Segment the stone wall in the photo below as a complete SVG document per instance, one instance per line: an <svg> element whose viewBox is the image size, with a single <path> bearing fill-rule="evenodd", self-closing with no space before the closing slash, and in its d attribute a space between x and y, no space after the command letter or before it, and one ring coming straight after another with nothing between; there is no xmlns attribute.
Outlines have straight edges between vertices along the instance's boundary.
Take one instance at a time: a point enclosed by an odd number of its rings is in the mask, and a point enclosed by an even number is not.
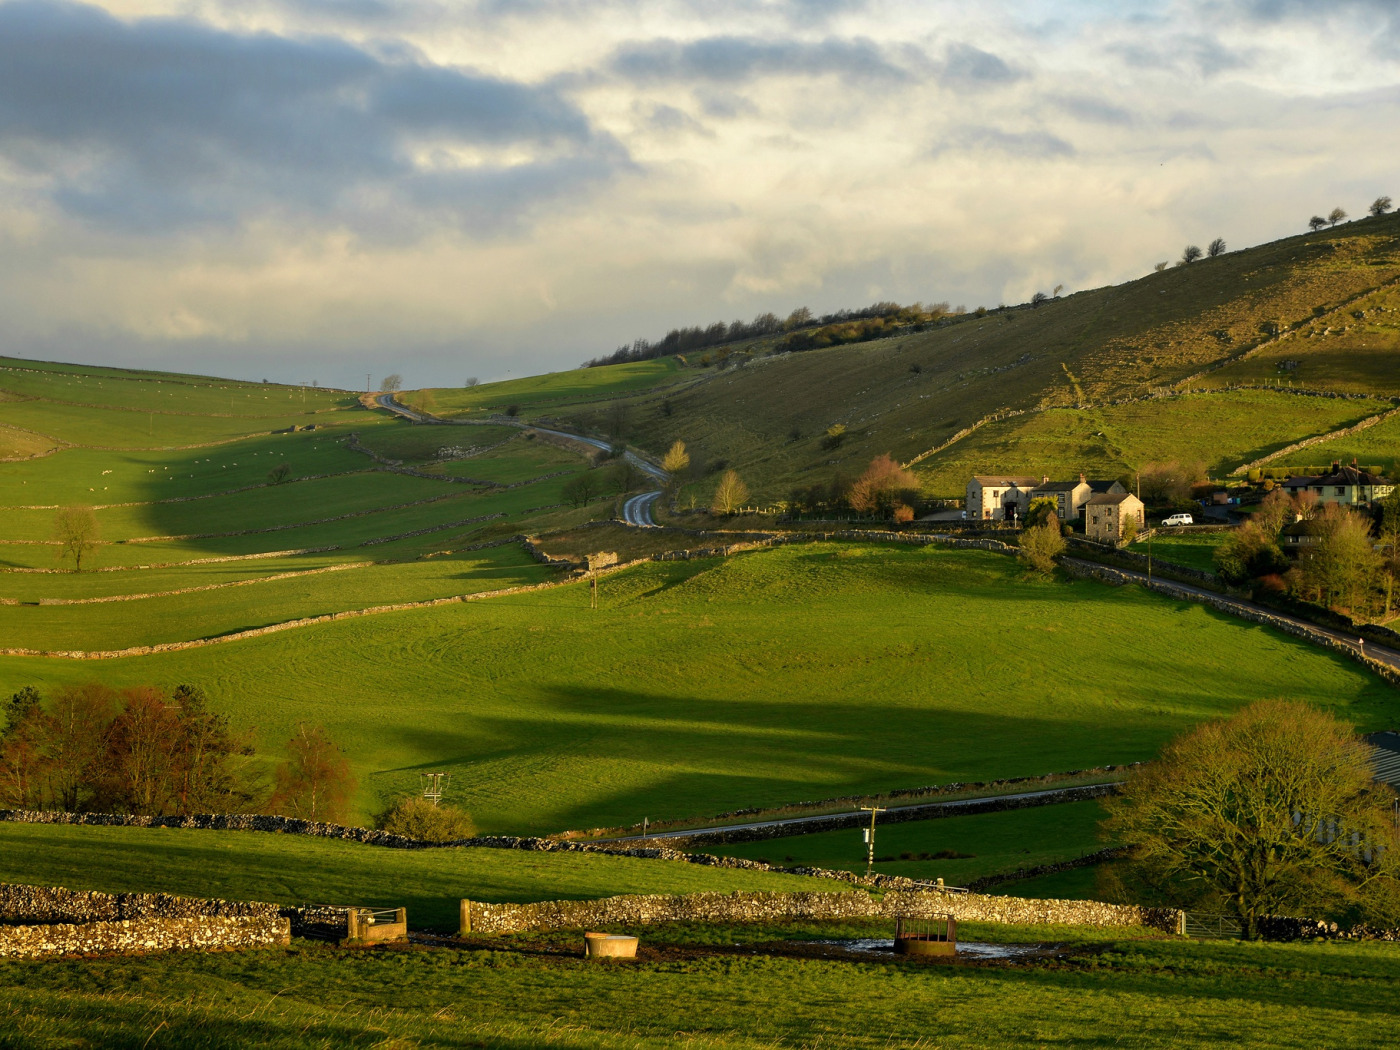
<svg viewBox="0 0 1400 1050"><path fill-rule="evenodd" d="M230 950L289 945L290 925L287 919L275 916L254 916L234 917L196 916L185 918L125 920L82 923L24 925L0 925L0 958L37 958L75 954L83 955L181 950Z"/></svg>
<svg viewBox="0 0 1400 1050"><path fill-rule="evenodd" d="M862 892L735 893L703 893L683 895L625 895L593 901L549 901L524 904L491 904L463 901L463 933L480 934L594 928L601 926L640 926L666 922L775 923L808 920L935 918L950 914L959 921L1046 925L1148 926L1174 933L1181 928L1181 913L1177 910L1077 901L1039 900L926 890L890 891L878 899Z"/></svg>
<svg viewBox="0 0 1400 1050"><path fill-rule="evenodd" d="M879 817L879 825L997 812L1100 798L1113 793L1117 785L1112 783L1069 787L1025 797L1007 796L967 802L932 803L891 808ZM861 811L806 819L796 829L791 825L771 825L759 827L724 829L694 835L667 837L668 844L679 847L703 846L767 840L868 825L869 815Z"/></svg>

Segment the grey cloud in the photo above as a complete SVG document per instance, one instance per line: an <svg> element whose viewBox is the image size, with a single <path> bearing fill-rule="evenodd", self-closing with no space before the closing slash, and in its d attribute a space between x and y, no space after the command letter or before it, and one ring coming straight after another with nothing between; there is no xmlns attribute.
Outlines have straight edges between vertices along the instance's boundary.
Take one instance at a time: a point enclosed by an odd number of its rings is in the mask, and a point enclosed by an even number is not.
<svg viewBox="0 0 1400 1050"><path fill-rule="evenodd" d="M1099 98L1082 95L1060 95L1051 97L1050 101L1062 110L1084 121L1108 125L1127 126L1134 122L1133 115L1127 110Z"/></svg>
<svg viewBox="0 0 1400 1050"><path fill-rule="evenodd" d="M628 161L616 142L593 131L584 115L549 87L537 87L447 68L393 60L333 39L234 34L181 20L149 19L124 23L93 7L22 2L0 4L0 156L48 183L50 199L69 212L102 224L157 232L201 222L235 223L267 211L331 214L352 227L393 225L388 216L426 200L475 229L504 225L530 201L602 178ZM472 150L520 147L542 158L508 167L481 160L477 167L445 176L417 165L414 152L430 145ZM572 184L559 167L561 157L574 160L578 174ZM455 204L444 190L451 185L463 195Z"/></svg>
<svg viewBox="0 0 1400 1050"><path fill-rule="evenodd" d="M936 157L952 152L964 152L980 150L989 150L1032 159L1047 159L1073 156L1076 152L1071 144L1052 134L1042 131L1010 132L991 127L965 127L955 130L945 141L934 146L930 151L931 156Z"/></svg>
<svg viewBox="0 0 1400 1050"><path fill-rule="evenodd" d="M1154 69L1170 71L1192 71L1207 79L1230 69L1247 68L1254 64L1255 56L1252 52L1231 50L1212 37L1201 35L1177 35L1153 44L1121 44L1108 46L1107 51L1118 56L1129 66L1138 69Z"/></svg>
<svg viewBox="0 0 1400 1050"><path fill-rule="evenodd" d="M965 43L958 43L949 46L939 67L940 80L947 86L959 91L972 91L1004 85L1023 78L1026 74L1014 69L998 56Z"/></svg>
<svg viewBox="0 0 1400 1050"><path fill-rule="evenodd" d="M718 36L682 43L670 40L657 40L623 45L613 56L609 65L617 75L638 82L669 81L729 82L746 81L765 76L818 76L836 75L848 81L899 81L911 79L909 71L892 61L883 49L868 39L829 39L813 43L788 40L773 41L747 37Z"/></svg>
<svg viewBox="0 0 1400 1050"><path fill-rule="evenodd" d="M642 124L651 130L665 134L693 133L706 137L713 137L713 133L693 117L682 110L669 105L659 104L651 107L650 112L642 115Z"/></svg>

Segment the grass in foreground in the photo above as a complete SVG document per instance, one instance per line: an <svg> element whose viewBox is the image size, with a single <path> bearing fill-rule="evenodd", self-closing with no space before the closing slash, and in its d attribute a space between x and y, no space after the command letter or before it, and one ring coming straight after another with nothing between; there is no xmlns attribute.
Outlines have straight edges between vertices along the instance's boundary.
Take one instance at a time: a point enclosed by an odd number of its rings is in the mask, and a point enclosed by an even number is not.
<svg viewBox="0 0 1400 1050"><path fill-rule="evenodd" d="M1095 935L1078 938L1066 930L1071 953L1062 958L1015 965L958 966L896 961L854 962L749 955L742 949L674 949L635 964L600 964L569 955L474 950L348 951L305 945L261 952L0 964L0 1047L319 1047L323 1046L817 1048L1056 1046L1063 1048L1221 1046L1284 1048L1373 1047L1400 1039L1400 947L1387 944L1269 944L1201 943ZM1048 931L1030 928L1014 932L1035 943Z"/></svg>
<svg viewBox="0 0 1400 1050"><path fill-rule="evenodd" d="M877 873L925 879L943 878L948 885L960 886L983 876L1073 859L1103 847L1097 840L1097 824L1103 814L1097 800L1001 812L876 826L876 843ZM700 847L705 852L787 864L805 864L864 873L866 853L860 829L854 828L756 842ZM945 853L959 856L936 856Z"/></svg>
<svg viewBox="0 0 1400 1050"><path fill-rule="evenodd" d="M180 895L289 904L328 903L407 908L412 928L456 932L461 898L493 902L599 898L627 893L668 893L811 890L841 892L844 884L783 874L714 868L683 863L577 853L543 853L479 848L463 849L394 850L338 840L252 832L98 827L0 823L0 881L114 892L166 892Z"/></svg>

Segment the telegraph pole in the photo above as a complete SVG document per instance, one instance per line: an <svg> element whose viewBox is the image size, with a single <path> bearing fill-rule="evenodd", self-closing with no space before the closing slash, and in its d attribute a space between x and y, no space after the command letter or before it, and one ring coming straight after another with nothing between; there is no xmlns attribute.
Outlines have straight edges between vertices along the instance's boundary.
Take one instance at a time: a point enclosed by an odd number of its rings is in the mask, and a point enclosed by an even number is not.
<svg viewBox="0 0 1400 1050"><path fill-rule="evenodd" d="M424 786L423 797L431 802L436 807L443 796L445 789L444 781L450 782L451 773L435 772L419 774Z"/></svg>
<svg viewBox="0 0 1400 1050"><path fill-rule="evenodd" d="M885 812L885 808L874 806L862 806L859 810L871 812L871 820L869 828L865 830L865 838L867 846L867 866L866 879L870 878L873 872L876 816L879 812Z"/></svg>

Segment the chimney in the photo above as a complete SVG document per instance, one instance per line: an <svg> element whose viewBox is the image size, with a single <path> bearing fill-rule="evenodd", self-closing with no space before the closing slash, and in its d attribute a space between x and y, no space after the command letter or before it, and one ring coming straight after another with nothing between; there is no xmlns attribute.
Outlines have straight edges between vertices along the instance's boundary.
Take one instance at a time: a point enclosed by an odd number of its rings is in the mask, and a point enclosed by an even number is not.
<svg viewBox="0 0 1400 1050"><path fill-rule="evenodd" d="M1335 474L1339 472L1341 468L1341 464L1340 461L1333 461L1331 465L1331 472Z"/></svg>
<svg viewBox="0 0 1400 1050"><path fill-rule="evenodd" d="M1048 484L1050 480L1049 475L1043 475L1042 480L1042 485Z"/></svg>

